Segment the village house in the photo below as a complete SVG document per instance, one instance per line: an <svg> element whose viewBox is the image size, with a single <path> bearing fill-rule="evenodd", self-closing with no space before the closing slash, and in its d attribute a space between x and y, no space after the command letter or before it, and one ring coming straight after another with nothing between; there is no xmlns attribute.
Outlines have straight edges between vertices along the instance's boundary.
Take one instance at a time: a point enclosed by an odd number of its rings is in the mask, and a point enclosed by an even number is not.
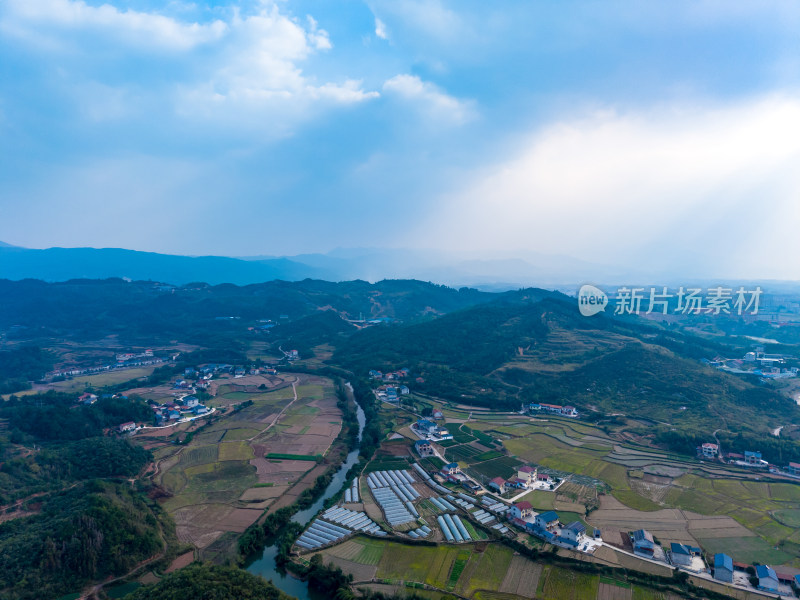
<svg viewBox="0 0 800 600"><path fill-rule="evenodd" d="M756 466L760 467L764 467L768 465L768 463L762 459L762 455L760 451L744 451L744 462L748 465Z"/></svg>
<svg viewBox="0 0 800 600"><path fill-rule="evenodd" d="M719 553L714 555L714 578L720 581L731 583L733 582L733 577L734 565L731 557L723 553Z"/></svg>
<svg viewBox="0 0 800 600"><path fill-rule="evenodd" d="M442 475L446 476L455 475L460 473L460 468L456 462L452 462L442 467L441 471Z"/></svg>
<svg viewBox="0 0 800 600"><path fill-rule="evenodd" d="M533 483L536 479L537 473L537 468L526 465L523 465L517 469L517 478L525 481L529 485Z"/></svg>
<svg viewBox="0 0 800 600"><path fill-rule="evenodd" d="M381 371L374 370L370 370L368 376L372 379L382 379L383 375Z"/></svg>
<svg viewBox="0 0 800 600"><path fill-rule="evenodd" d="M407 395L410 393L410 389L407 386L403 385L399 387L399 391L401 395Z"/></svg>
<svg viewBox="0 0 800 600"><path fill-rule="evenodd" d="M769 565L756 565L756 575L758 579L758 583L757 587L759 590L777 593L778 591L778 578L776 572Z"/></svg>
<svg viewBox="0 0 800 600"><path fill-rule="evenodd" d="M444 419L444 415L442 411L438 409L434 409L432 413L432 418L436 420L442 420Z"/></svg>
<svg viewBox="0 0 800 600"><path fill-rule="evenodd" d="M693 554L690 548L684 544L672 542L670 547L671 553L671 560L674 565L685 566L691 566L692 562Z"/></svg>
<svg viewBox="0 0 800 600"><path fill-rule="evenodd" d="M543 513L536 515L535 520L535 526L542 530L547 530L557 525L559 521L559 518L556 512L552 511L548 511Z"/></svg>
<svg viewBox="0 0 800 600"><path fill-rule="evenodd" d="M187 396L182 399L182 401L185 407L189 408L193 408L199 405L199 401L196 397L192 396Z"/></svg>
<svg viewBox="0 0 800 600"><path fill-rule="evenodd" d="M562 542L577 547L580 543L583 536L585 535L586 529L584 525L578 521L574 521L565 527L561 529L559 539Z"/></svg>
<svg viewBox="0 0 800 600"><path fill-rule="evenodd" d="M528 489L528 481L517 477L512 477L514 478L509 479L507 483L507 487L512 487L518 489Z"/></svg>
<svg viewBox="0 0 800 600"><path fill-rule="evenodd" d="M719 447L717 444L709 443L703 443L700 448L700 453L703 457L707 458L712 459L717 457L719 451Z"/></svg>
<svg viewBox="0 0 800 600"><path fill-rule="evenodd" d="M800 463L790 462L788 466L785 468L786 472L796 476L800 476Z"/></svg>
<svg viewBox="0 0 800 600"><path fill-rule="evenodd" d="M119 425L118 428L119 432L122 433L134 431L136 429L136 425L135 422L127 422Z"/></svg>
<svg viewBox="0 0 800 600"><path fill-rule="evenodd" d="M496 491L502 495L506 490L506 481L500 477L496 477L488 483L487 487Z"/></svg>
<svg viewBox="0 0 800 600"><path fill-rule="evenodd" d="M640 553L652 557L655 551L655 544L654 539L651 533L641 528L640 530L634 531L632 537L633 548L635 553Z"/></svg>
<svg viewBox="0 0 800 600"><path fill-rule="evenodd" d="M211 411L205 406L203 405L196 405L192 410L192 412L196 415L201 415L206 414Z"/></svg>
<svg viewBox="0 0 800 600"><path fill-rule="evenodd" d="M415 425L415 428L420 432L424 434L432 434L437 430L437 425L431 421L426 419L419 419Z"/></svg>
<svg viewBox="0 0 800 600"><path fill-rule="evenodd" d="M550 478L548 474L542 473L538 473L536 476L536 480L540 482L545 482L545 483L550 481Z"/></svg>
<svg viewBox="0 0 800 600"><path fill-rule="evenodd" d="M520 501L512 505L509 511L510 518L524 521L533 517L534 514L532 505L526 501Z"/></svg>
<svg viewBox="0 0 800 600"><path fill-rule="evenodd" d="M98 397L94 394L90 393L84 393L79 397L79 401L85 405L89 405L93 404L97 401Z"/></svg>
<svg viewBox="0 0 800 600"><path fill-rule="evenodd" d="M416 452L422 457L434 456L434 451L429 441L423 440L417 440L414 445Z"/></svg>
<svg viewBox="0 0 800 600"><path fill-rule="evenodd" d="M440 426L436 426L433 433L435 436L441 440L448 440L453 439L453 435L445 428Z"/></svg>

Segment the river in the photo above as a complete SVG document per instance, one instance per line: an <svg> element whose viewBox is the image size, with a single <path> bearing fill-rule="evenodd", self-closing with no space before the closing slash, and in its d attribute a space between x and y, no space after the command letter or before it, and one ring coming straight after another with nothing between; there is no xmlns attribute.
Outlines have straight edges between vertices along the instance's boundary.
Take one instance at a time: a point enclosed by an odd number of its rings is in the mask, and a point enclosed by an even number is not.
<svg viewBox="0 0 800 600"><path fill-rule="evenodd" d="M326 596L309 590L307 584L288 573L277 568L275 558L278 548L274 543L265 548L253 558L247 569L251 573L262 576L284 592L301 600L325 600ZM355 449L348 454L345 461L337 472L321 497L310 507L297 513L292 517L292 521L305 525L312 519L323 506L326 500L337 493L342 489L347 472L358 460L361 439L365 423L365 415L360 406L356 404L357 409L358 433L358 443Z"/></svg>

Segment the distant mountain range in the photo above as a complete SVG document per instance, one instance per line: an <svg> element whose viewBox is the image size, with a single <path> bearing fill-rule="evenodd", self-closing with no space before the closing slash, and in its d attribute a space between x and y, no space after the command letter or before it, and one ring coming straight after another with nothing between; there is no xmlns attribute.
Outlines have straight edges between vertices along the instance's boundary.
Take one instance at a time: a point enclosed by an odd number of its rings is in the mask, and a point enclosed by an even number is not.
<svg viewBox="0 0 800 600"><path fill-rule="evenodd" d="M720 284L715 280L703 281L679 280L656 273L609 267L566 256L528 252L513 258L478 258L427 250L359 248L340 248L324 254L302 254L291 256L253 256L241 257L173 255L113 248L64 248L28 249L0 242L0 280L38 279L51 282L84 279L126 278L132 280L148 280L179 285L196 282L245 285L276 280L295 281L318 279L333 282L359 280L374 282L386 279L414 279L457 287L469 286L488 291L502 291L527 287L536 287L573 292L583 283L611 285L657 285ZM765 282L772 290L797 293L800 289L796 282Z"/></svg>
<svg viewBox="0 0 800 600"><path fill-rule="evenodd" d="M398 249L338 249L326 254L304 254L293 256L258 256L237 258L218 256L182 256L113 248L65 248L27 249L0 242L0 278L18 280L30 278L53 282L74 279L98 279L116 277L138 280L150 280L179 285L193 282L247 284L276 280L297 281L309 278L331 281L402 279L417 279L454 286L470 286L495 290L510 289L533 285L556 287L589 281L620 279L625 274L569 257L540 255L531 255L526 259L468 259L426 251Z"/></svg>

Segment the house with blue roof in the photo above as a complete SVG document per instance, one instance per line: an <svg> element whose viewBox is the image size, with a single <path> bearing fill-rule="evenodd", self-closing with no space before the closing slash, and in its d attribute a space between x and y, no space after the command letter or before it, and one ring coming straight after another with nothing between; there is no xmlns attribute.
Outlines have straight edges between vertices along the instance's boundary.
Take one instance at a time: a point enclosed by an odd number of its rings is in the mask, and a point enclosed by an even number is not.
<svg viewBox="0 0 800 600"><path fill-rule="evenodd" d="M414 445L416 452L422 457L434 456L434 452L432 447L429 441L425 440L417 440Z"/></svg>
<svg viewBox="0 0 800 600"><path fill-rule="evenodd" d="M450 462L452 463L447 464L441 469L441 473L446 476L455 474L460 473L460 469L458 463L454 462Z"/></svg>
<svg viewBox="0 0 800 600"><path fill-rule="evenodd" d="M758 583L757 587L759 590L778 593L778 577L774 569L767 565L756 565L756 575L758 579Z"/></svg>
<svg viewBox="0 0 800 600"><path fill-rule="evenodd" d="M634 553L641 553L653 557L655 550L655 542L651 533L641 528L640 530L634 531L632 538Z"/></svg>
<svg viewBox="0 0 800 600"><path fill-rule="evenodd" d="M757 465L762 463L762 456L761 452L755 451L744 451L745 463Z"/></svg>
<svg viewBox="0 0 800 600"><path fill-rule="evenodd" d="M676 543L672 542L670 548L671 560L674 565L685 566L691 566L692 562L693 554L688 546L680 543Z"/></svg>
<svg viewBox="0 0 800 600"><path fill-rule="evenodd" d="M585 535L586 529L584 525L578 521L574 521L565 527L561 529L559 540L560 541L569 545L576 547L580 544L581 538Z"/></svg>
<svg viewBox="0 0 800 600"><path fill-rule="evenodd" d="M717 580L729 583L733 583L733 576L734 568L732 558L724 553L719 553L714 555L714 578Z"/></svg>
<svg viewBox="0 0 800 600"><path fill-rule="evenodd" d="M535 518L535 526L543 530L547 530L550 526L551 527L557 524L559 520L557 513L553 511L548 511L543 513L538 514Z"/></svg>
<svg viewBox="0 0 800 600"><path fill-rule="evenodd" d="M419 419L415 425L418 431L426 434L430 434L436 432L437 425L433 422L429 420L425 419Z"/></svg>

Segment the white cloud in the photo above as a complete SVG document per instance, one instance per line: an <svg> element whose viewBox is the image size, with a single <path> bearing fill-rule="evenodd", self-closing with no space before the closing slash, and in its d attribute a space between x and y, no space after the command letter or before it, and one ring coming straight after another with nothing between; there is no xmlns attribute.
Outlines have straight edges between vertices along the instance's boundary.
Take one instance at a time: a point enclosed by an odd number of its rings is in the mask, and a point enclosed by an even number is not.
<svg viewBox="0 0 800 600"><path fill-rule="evenodd" d="M800 219L800 170L800 136L788 134L800 130L800 99L782 96L764 98L732 106L670 108L627 114L606 111L551 125L527 138L516 157L469 176L439 206L417 233L422 240L437 239L442 247L490 251L513 248L572 255L583 259L688 274L737 274L752 277L779 277L800 271L800 238L795 231Z"/></svg>
<svg viewBox="0 0 800 600"><path fill-rule="evenodd" d="M385 24L382 20L375 16L375 33L376 37L384 40L388 40L388 34L387 29Z"/></svg>
<svg viewBox="0 0 800 600"><path fill-rule="evenodd" d="M24 37L41 35L39 27L48 26L74 31L100 31L114 35L115 40L146 46L184 50L219 39L225 35L228 27L224 22L217 20L207 24L181 22L169 17L154 13L140 12L132 10L121 10L109 4L91 6L80 0L7 0L4 10L3 22L4 30L10 30Z"/></svg>
<svg viewBox="0 0 800 600"><path fill-rule="evenodd" d="M326 106L354 104L378 97L378 92L363 90L357 78L329 81L304 73L302 66L316 54L333 49L328 32L310 15L301 20L284 11L284 4L268 0L262 0L246 12L234 7L225 21L217 20L204 25L154 13L120 9L110 4L92 6L81 0L9 0L5 7L0 6L0 27L51 55L61 74L59 81L70 99L91 98L91 108L79 103L81 113L93 120L104 120L136 112L136 106L125 106L125 102L151 94L153 106L174 107L175 114L188 119L202 118L208 126L213 121L242 130L282 136ZM183 71L175 71L174 79L161 88L139 85L142 91L131 92L132 84L111 84L116 74L109 76L108 65L100 58L105 54L136 61L136 51L169 50L172 64L185 64ZM77 64L72 53L60 53L56 49L68 46L78 50ZM140 76L145 79L149 66L141 65Z"/></svg>
<svg viewBox="0 0 800 600"><path fill-rule="evenodd" d="M434 84L424 81L417 76L406 74L399 74L386 81L383 86L384 93L396 96L419 105L423 112L431 117L458 124L471 120L475 115L475 110L472 102L458 99L443 92Z"/></svg>
<svg viewBox="0 0 800 600"><path fill-rule="evenodd" d="M319 50L328 50L332 48L332 45L330 41L328 32L322 29L319 29L317 21L310 15L308 15L307 20L309 24L309 27L307 35L309 40L313 47Z"/></svg>
<svg viewBox="0 0 800 600"><path fill-rule="evenodd" d="M389 15L405 24L412 30L442 41L455 41L464 36L466 31L466 26L458 13L445 7L441 0L372 0L371 4L380 7L380 14ZM376 19L376 36L381 37L378 33L378 22Z"/></svg>

